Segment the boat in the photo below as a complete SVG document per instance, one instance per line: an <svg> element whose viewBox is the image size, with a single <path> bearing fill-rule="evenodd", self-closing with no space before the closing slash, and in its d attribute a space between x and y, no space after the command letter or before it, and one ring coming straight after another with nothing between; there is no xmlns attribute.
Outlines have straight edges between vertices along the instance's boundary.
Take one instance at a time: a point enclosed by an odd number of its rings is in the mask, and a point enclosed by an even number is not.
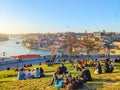
<svg viewBox="0 0 120 90"><path fill-rule="evenodd" d="M16 44L19 44L21 42L16 42Z"/></svg>
<svg viewBox="0 0 120 90"><path fill-rule="evenodd" d="M42 56L38 54L25 54L27 55L23 55L11 56L13 59L21 59L34 58L40 58Z"/></svg>

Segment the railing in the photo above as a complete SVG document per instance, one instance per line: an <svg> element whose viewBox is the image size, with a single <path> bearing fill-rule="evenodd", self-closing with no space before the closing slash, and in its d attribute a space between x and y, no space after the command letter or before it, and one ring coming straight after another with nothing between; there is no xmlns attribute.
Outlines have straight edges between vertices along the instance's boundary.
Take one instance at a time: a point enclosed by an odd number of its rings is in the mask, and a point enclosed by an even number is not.
<svg viewBox="0 0 120 90"><path fill-rule="evenodd" d="M12 59L10 58L5 60L1 62L0 63L0 70L4 70L8 67L15 67L16 68L21 67L25 64L30 64L35 65L36 64L45 63L46 60L52 60L52 57L50 56L44 56L40 58L32 58L24 59L19 61L19 60ZM63 59L67 60L71 60L69 59L74 60L83 60L81 59L87 60L87 55L71 56L72 57L66 56L60 56L59 54L59 56L55 58L55 62L60 61ZM100 58L98 59L108 58L108 56L93 55L91 55L90 54L89 59L93 59ZM109 58L120 58L120 55L110 55Z"/></svg>

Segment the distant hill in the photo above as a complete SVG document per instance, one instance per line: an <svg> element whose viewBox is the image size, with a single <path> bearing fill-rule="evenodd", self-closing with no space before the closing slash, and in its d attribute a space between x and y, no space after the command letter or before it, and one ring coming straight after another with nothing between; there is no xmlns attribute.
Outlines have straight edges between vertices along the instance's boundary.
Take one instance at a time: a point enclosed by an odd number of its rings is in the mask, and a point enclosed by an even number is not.
<svg viewBox="0 0 120 90"><path fill-rule="evenodd" d="M9 36L5 34L1 34L0 32L0 41L5 41L9 40Z"/></svg>

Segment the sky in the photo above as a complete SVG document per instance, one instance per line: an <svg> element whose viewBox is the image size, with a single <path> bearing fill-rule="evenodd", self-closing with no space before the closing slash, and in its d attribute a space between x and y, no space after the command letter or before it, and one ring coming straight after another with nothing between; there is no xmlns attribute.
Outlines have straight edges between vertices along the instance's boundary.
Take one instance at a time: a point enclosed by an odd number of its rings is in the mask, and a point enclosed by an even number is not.
<svg viewBox="0 0 120 90"><path fill-rule="evenodd" d="M48 33L67 32L67 31L74 32L85 32L87 29L87 32L91 32L100 31L104 30L108 32L120 32L120 0L0 0L0 33L13 33L11 34L18 33Z"/></svg>

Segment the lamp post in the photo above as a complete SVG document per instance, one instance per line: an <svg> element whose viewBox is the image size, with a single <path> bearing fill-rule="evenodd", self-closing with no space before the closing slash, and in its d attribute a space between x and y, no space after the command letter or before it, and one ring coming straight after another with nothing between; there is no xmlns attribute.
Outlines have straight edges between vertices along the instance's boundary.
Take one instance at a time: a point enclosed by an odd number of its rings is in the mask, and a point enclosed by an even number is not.
<svg viewBox="0 0 120 90"><path fill-rule="evenodd" d="M18 67L18 62L19 58L15 59L17 60L17 69Z"/></svg>
<svg viewBox="0 0 120 90"><path fill-rule="evenodd" d="M54 63L55 56L56 48L54 45L51 45L51 57L53 62L51 63Z"/></svg>

